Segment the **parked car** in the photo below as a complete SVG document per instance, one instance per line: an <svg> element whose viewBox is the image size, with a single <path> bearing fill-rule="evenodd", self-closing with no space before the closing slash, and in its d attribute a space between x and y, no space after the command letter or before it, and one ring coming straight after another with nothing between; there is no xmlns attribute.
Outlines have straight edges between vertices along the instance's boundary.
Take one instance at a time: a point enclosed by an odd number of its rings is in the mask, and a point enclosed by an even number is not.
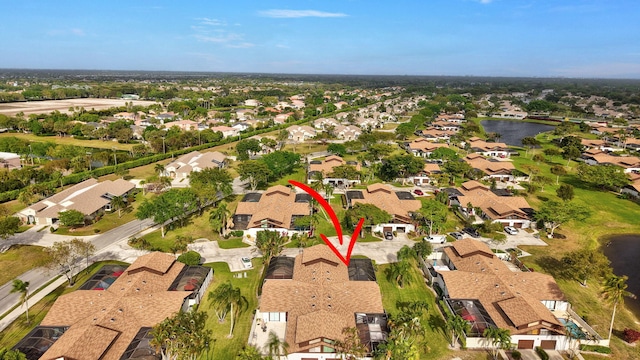
<svg viewBox="0 0 640 360"><path fill-rule="evenodd" d="M394 236L393 238L393 233L391 232L385 232L385 239L388 240L393 240Z"/></svg>
<svg viewBox="0 0 640 360"><path fill-rule="evenodd" d="M424 237L424 240L430 243L439 244L444 244L446 241L446 235L432 235Z"/></svg>
<svg viewBox="0 0 640 360"><path fill-rule="evenodd" d="M518 230L515 228L510 226L506 226L505 228L504 226L504 230L507 234L514 235L518 234Z"/></svg>
<svg viewBox="0 0 640 360"><path fill-rule="evenodd" d="M480 235L478 231L474 228L470 227L466 227L462 229L463 232L469 234L471 237L476 238L480 237Z"/></svg>
<svg viewBox="0 0 640 360"><path fill-rule="evenodd" d="M454 239L458 240L462 239L464 235L462 234L464 233L458 232L452 232L448 234L454 238Z"/></svg>
<svg viewBox="0 0 640 360"><path fill-rule="evenodd" d="M251 259L247 257L242 257L241 260L242 264L244 268L249 269L253 267L252 264Z"/></svg>
<svg viewBox="0 0 640 360"><path fill-rule="evenodd" d="M415 194L420 196L424 195L423 191L419 189L415 189L414 192Z"/></svg>

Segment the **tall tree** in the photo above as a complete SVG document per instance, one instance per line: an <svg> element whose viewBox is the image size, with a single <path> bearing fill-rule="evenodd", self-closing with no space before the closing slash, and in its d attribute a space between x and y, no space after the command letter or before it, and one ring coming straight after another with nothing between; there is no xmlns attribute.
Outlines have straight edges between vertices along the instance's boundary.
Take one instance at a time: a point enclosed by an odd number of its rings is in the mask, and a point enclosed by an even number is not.
<svg viewBox="0 0 640 360"><path fill-rule="evenodd" d="M511 344L511 336L509 330L490 326L484 330L483 335L487 343L487 347L488 347L494 360L497 360L499 353L500 349L506 349L510 348Z"/></svg>
<svg viewBox="0 0 640 360"><path fill-rule="evenodd" d="M223 234L226 228L228 220L230 213L225 202L220 202L217 207L210 212L209 221L213 229L221 235Z"/></svg>
<svg viewBox="0 0 640 360"><path fill-rule="evenodd" d="M190 183L190 187L199 199L199 208L202 212L203 207L211 203L227 197L233 193L232 184L233 179L227 170L218 168L207 168L197 172L193 172L189 175Z"/></svg>
<svg viewBox="0 0 640 360"><path fill-rule="evenodd" d="M89 256L92 252L88 242L77 238L74 239L56 242L50 247L45 248L45 252L49 255L43 266L50 270L56 270L67 278L70 286L74 285L74 278L76 270L78 269L80 260Z"/></svg>
<svg viewBox="0 0 640 360"><path fill-rule="evenodd" d="M266 265L267 267L271 260L274 256L278 256L282 251L286 242L286 238L276 231L267 230L263 230L258 232L256 236L256 248L263 254L265 267Z"/></svg>
<svg viewBox="0 0 640 360"><path fill-rule="evenodd" d="M585 207L573 202L561 203L557 201L549 200L551 201L544 202L539 210L535 213L535 219L539 221L543 221L551 230L549 237L552 238L555 230L563 224L573 220L578 221L582 221L589 217L590 211Z"/></svg>
<svg viewBox="0 0 640 360"><path fill-rule="evenodd" d="M611 339L614 321L618 304L624 304L624 297L630 297L635 298L635 295L626 290L628 286L627 283L628 278L626 275L622 276L610 275L604 282L602 290L602 295L605 301L613 305L613 309L608 338Z"/></svg>
<svg viewBox="0 0 640 360"><path fill-rule="evenodd" d="M379 173L379 177L386 181L392 181L398 178L402 178L403 184L408 176L416 174L424 169L424 160L409 154L406 155L394 155L385 159Z"/></svg>
<svg viewBox="0 0 640 360"><path fill-rule="evenodd" d="M450 332L451 336L451 348L455 347L459 339L462 341L463 348L465 345L465 341L466 332L470 330L471 326L470 326L469 322L463 319L460 315L456 314L447 317L446 324L446 329Z"/></svg>
<svg viewBox="0 0 640 360"><path fill-rule="evenodd" d="M561 259L563 266L563 271L568 278L572 278L580 282L583 286L587 286L587 281L595 277L604 277L610 275L611 269L609 260L602 252L590 249L579 249L565 254Z"/></svg>
<svg viewBox="0 0 640 360"><path fill-rule="evenodd" d="M29 288L29 282L22 281L21 279L14 279L12 285L11 293L19 293L20 297L19 301L21 305L25 305L26 309L26 313L27 323L28 325L30 323L29 318L29 308L28 304Z"/></svg>
<svg viewBox="0 0 640 360"><path fill-rule="evenodd" d="M356 360L361 358L365 356L367 352L367 348L363 345L358 334L358 331L356 327L346 327L342 329L342 333L345 337L341 340L335 340L335 349L337 353L343 355L342 359L347 360Z"/></svg>
<svg viewBox="0 0 640 360"><path fill-rule="evenodd" d="M165 225L175 220L182 221L193 212L197 210L199 202L197 197L191 189L172 189L158 196L151 200L145 199L138 208L135 216L139 219L143 219L152 218L155 223L160 225L162 237L165 237Z"/></svg>
<svg viewBox="0 0 640 360"><path fill-rule="evenodd" d="M566 202L572 200L574 196L574 187L569 184L561 184L556 190L556 195L562 200Z"/></svg>
<svg viewBox="0 0 640 360"><path fill-rule="evenodd" d="M206 328L207 313L194 310L192 311L180 311L171 317L154 326L150 333L152 337L150 344L156 348L156 351L161 353L162 359L170 360L179 359L185 359L194 360L198 358L202 352L206 349L212 338L212 331Z"/></svg>
<svg viewBox="0 0 640 360"><path fill-rule="evenodd" d="M127 203L122 196L114 196L111 200L111 205L113 210L117 210L118 212L118 217L121 218L121 212L124 207L125 209L125 207Z"/></svg>
<svg viewBox="0 0 640 360"><path fill-rule="evenodd" d="M418 211L420 215L424 220L429 230L429 237L433 234L434 227L438 231L442 227L443 227L446 221L448 208L447 206L435 200L426 200L423 204L420 210Z"/></svg>
<svg viewBox="0 0 640 360"><path fill-rule="evenodd" d="M406 260L402 260L391 264L387 267L385 271L388 279L394 282L401 288L402 288L413 280L413 276L411 270L411 264Z"/></svg>
<svg viewBox="0 0 640 360"><path fill-rule="evenodd" d="M560 165L555 165L550 168L550 172L555 175L556 175L556 185L560 184L559 183L559 177L567 174L566 168Z"/></svg>
<svg viewBox="0 0 640 360"><path fill-rule="evenodd" d="M240 176L240 180L243 181L248 180L252 191L254 191L260 186L266 185L268 181L272 174L271 171L267 165L260 161L254 160L239 162L237 171Z"/></svg>
<svg viewBox="0 0 640 360"><path fill-rule="evenodd" d="M59 219L62 224L69 227L77 227L84 226L85 222L85 217L83 213L77 210L73 209L69 209L59 213Z"/></svg>

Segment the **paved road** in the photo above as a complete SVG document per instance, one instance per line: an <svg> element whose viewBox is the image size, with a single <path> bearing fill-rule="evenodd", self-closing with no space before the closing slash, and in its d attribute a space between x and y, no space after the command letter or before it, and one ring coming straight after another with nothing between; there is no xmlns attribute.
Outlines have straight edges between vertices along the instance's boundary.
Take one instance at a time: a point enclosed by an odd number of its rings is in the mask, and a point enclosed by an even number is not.
<svg viewBox="0 0 640 360"><path fill-rule="evenodd" d="M119 241L127 238L151 226L154 222L148 219L146 220L135 220L98 236L88 236L84 237L76 236L68 236L52 234L47 229L37 232L40 227L36 227L25 232L15 235L7 240L7 244L22 244L44 246L50 246L56 241L61 241L76 238L80 238L92 241L98 252ZM54 278L57 274L53 272L49 272L43 268L35 268L17 277L22 280L30 282L29 291L35 291ZM8 310L18 303L20 294L10 293L13 284L10 282L0 287L0 314L4 314Z"/></svg>

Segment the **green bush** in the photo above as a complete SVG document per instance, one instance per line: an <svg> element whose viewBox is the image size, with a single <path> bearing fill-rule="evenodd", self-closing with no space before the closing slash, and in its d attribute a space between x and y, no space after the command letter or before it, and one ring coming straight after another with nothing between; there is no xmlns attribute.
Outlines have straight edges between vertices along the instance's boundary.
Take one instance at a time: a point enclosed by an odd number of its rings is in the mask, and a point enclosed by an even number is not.
<svg viewBox="0 0 640 360"><path fill-rule="evenodd" d="M200 264L201 258L201 256L198 252L194 251L189 251L180 255L177 260L187 265L196 265Z"/></svg>
<svg viewBox="0 0 640 360"><path fill-rule="evenodd" d="M231 234L236 237L242 237L244 235L244 231L242 230L234 230L236 231L232 231Z"/></svg>
<svg viewBox="0 0 640 360"><path fill-rule="evenodd" d="M586 351L599 353L604 354L611 354L611 349L608 347L596 345L581 345L580 348L581 351Z"/></svg>
<svg viewBox="0 0 640 360"><path fill-rule="evenodd" d="M517 350L512 350L511 352L511 356L514 360L518 360L522 359L522 357L521 353Z"/></svg>
<svg viewBox="0 0 640 360"><path fill-rule="evenodd" d="M549 356L548 354L545 350L540 347L536 347L535 350L538 355L541 359L542 360L549 360Z"/></svg>
<svg viewBox="0 0 640 360"><path fill-rule="evenodd" d="M135 249L144 250L152 250L151 248L151 244L144 238L137 238L133 237L135 238L130 238L128 241L128 245Z"/></svg>

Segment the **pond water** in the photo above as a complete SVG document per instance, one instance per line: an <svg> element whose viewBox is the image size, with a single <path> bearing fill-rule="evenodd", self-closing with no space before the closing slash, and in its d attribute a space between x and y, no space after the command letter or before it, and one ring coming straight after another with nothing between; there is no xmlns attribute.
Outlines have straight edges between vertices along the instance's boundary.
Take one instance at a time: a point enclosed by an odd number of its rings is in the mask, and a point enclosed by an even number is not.
<svg viewBox="0 0 640 360"><path fill-rule="evenodd" d="M554 126L542 124L526 122L502 120L484 120L480 122L486 132L495 132L500 134L501 136L497 141L506 143L507 145L516 146L522 146L521 140L526 137L532 137L538 135L539 133L553 130Z"/></svg>
<svg viewBox="0 0 640 360"><path fill-rule="evenodd" d="M628 234L626 235L618 235L610 237L607 244L602 248L604 253L610 261L615 274L619 276L626 275L630 278L627 281L628 286L627 290L640 298L640 263L638 260L640 257L640 234ZM637 318L640 318L640 299L625 298L625 305L635 314Z"/></svg>

